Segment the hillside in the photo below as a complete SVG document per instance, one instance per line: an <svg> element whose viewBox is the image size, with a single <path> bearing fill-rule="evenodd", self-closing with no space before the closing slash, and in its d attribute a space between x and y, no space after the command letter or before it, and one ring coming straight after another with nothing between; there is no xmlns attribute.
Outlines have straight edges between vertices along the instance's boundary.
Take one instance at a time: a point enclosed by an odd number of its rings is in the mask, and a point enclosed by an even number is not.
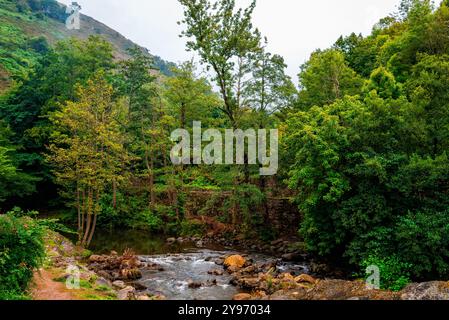
<svg viewBox="0 0 449 320"><path fill-rule="evenodd" d="M100 22L86 15L81 15L81 30L68 30L65 25L66 14L64 5L60 4L54 0L0 0L0 91L4 90L10 82L11 76L22 74L31 65L35 62L43 45L45 45L45 39L50 45L60 40L70 37L85 39L92 35L100 35L110 42L115 49L117 59L127 58L126 50L135 44L124 36ZM163 74L169 74L170 63L165 61L158 56L154 56L156 66L160 69Z"/></svg>

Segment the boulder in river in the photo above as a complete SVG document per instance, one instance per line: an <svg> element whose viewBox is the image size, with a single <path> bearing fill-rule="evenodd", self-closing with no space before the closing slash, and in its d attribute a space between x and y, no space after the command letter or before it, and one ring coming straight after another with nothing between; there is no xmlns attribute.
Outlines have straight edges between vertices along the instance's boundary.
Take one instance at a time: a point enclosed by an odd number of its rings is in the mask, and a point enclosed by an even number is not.
<svg viewBox="0 0 449 320"><path fill-rule="evenodd" d="M244 267L245 263L246 263L246 259L239 255L234 255L225 259L224 263L225 267L229 268L231 267L235 267L239 269L243 267Z"/></svg>
<svg viewBox="0 0 449 320"><path fill-rule="evenodd" d="M223 276L224 273L223 270L215 269L214 270L210 270L208 273L208 274L218 276Z"/></svg>
<svg viewBox="0 0 449 320"><path fill-rule="evenodd" d="M188 283L188 287L191 289L197 289L201 287L202 287L202 283L201 282L197 282L192 280L189 280Z"/></svg>

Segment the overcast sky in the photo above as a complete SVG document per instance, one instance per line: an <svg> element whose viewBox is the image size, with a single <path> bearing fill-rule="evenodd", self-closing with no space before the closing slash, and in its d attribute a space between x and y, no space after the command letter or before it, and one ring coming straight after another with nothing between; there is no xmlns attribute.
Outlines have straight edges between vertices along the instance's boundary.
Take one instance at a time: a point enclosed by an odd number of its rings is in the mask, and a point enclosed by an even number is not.
<svg viewBox="0 0 449 320"><path fill-rule="evenodd" d="M313 51L318 48L326 48L332 45L340 35L347 35L352 32L369 34L373 25L381 18L397 10L400 0L258 0L257 7L254 14L254 23L269 40L269 50L284 57L288 65L288 73L296 83L300 64L305 62ZM178 37L182 29L176 22L182 19L183 13L181 5L175 0L77 0L82 7L81 12L94 18L104 23L138 44L147 48L154 54L161 56L163 59L175 62L185 61L192 57L192 53L186 52L184 39ZM251 0L237 0L238 6L246 6ZM67 4L73 0L58 0Z"/></svg>

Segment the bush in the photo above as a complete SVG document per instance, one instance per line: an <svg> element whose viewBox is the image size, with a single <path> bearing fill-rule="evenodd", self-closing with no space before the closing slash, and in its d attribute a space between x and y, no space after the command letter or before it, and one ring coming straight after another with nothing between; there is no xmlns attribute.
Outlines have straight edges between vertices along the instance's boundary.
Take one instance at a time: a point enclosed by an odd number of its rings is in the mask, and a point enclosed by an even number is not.
<svg viewBox="0 0 449 320"><path fill-rule="evenodd" d="M181 235L184 236L202 236L206 233L207 227L205 224L200 221L196 220L185 220L181 222Z"/></svg>
<svg viewBox="0 0 449 320"><path fill-rule="evenodd" d="M45 250L43 242L43 234L45 227L28 217L17 217L12 213L0 216L0 300L9 299L18 299L22 297L33 275L33 270L40 266L45 254Z"/></svg>
<svg viewBox="0 0 449 320"><path fill-rule="evenodd" d="M382 258L375 256L369 256L366 260L362 261L362 267L365 269L371 266L375 266L379 268L380 274L380 281L381 289L397 291L401 290L410 283L410 275L409 270L413 267L409 264L403 262L395 255Z"/></svg>
<svg viewBox="0 0 449 320"><path fill-rule="evenodd" d="M395 224L390 227L379 227L366 235L353 240L346 253L353 263L360 264L363 269L369 265L379 265L385 283L383 287L391 289L399 289L411 278L418 280L432 280L440 278L447 278L449 274L449 211L442 212L422 211L423 212L409 213L403 217L398 218Z"/></svg>
<svg viewBox="0 0 449 320"><path fill-rule="evenodd" d="M400 219L396 226L394 231L397 250L401 259L411 265L411 273L416 279L433 280L437 278L447 278L449 275L449 209L444 212L438 212L426 211L414 213L410 213L406 216Z"/></svg>

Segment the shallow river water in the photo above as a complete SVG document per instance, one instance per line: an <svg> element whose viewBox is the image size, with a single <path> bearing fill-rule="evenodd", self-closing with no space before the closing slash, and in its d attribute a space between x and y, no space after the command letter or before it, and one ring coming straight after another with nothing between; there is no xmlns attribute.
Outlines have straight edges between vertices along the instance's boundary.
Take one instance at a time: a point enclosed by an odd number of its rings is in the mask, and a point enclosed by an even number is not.
<svg viewBox="0 0 449 320"><path fill-rule="evenodd" d="M184 300L229 300L236 294L243 291L230 284L232 277L225 272L222 276L211 275L207 273L212 270L222 270L222 266L215 265L215 259L233 254L243 255L255 263L266 263L278 261L278 268L284 272L290 272L297 275L308 272L308 266L304 264L298 264L281 262L277 258L257 253L243 251L238 249L215 246L198 249L192 243L174 246L166 244L164 239L151 236L146 233L134 231L120 231L111 233L100 233L96 235L96 239L92 245L93 251L97 253L109 253L112 249L120 253L127 248L133 249L142 261L149 264L156 264L162 267L163 271L143 269L143 277L138 282L148 288L148 293L162 295L169 299ZM202 283L201 288L189 288L189 283Z"/></svg>

